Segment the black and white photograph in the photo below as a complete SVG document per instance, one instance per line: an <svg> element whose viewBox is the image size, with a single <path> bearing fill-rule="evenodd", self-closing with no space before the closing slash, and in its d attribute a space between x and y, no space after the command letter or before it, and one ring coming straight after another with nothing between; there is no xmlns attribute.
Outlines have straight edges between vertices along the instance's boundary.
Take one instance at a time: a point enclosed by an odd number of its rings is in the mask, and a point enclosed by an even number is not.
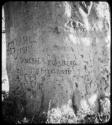
<svg viewBox="0 0 112 125"><path fill-rule="evenodd" d="M2 84L1 82L2 90L1 94L2 110L2 122L13 124L36 124L40 123L49 124L91 124L101 124L110 122L111 112L111 102L110 98L111 94L111 71L110 69L111 61L111 10L110 3L106 1L35 1L15 1L4 2L2 6L2 16L1 20L2 24L2 42L2 55L1 53L2 61Z"/></svg>

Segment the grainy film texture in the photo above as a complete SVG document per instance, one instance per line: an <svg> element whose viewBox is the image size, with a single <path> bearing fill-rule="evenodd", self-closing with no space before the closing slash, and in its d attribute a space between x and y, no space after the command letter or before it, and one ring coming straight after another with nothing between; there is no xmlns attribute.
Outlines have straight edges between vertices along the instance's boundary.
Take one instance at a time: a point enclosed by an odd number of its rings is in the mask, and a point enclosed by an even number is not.
<svg viewBox="0 0 112 125"><path fill-rule="evenodd" d="M109 121L110 117L110 39L110 10L109 3L105 2L100 2L71 1L55 2L57 1L47 2L36 2L32 1L22 2L17 1L15 2L8 2L3 5L2 21L2 88L9 86L8 91L2 90L3 120L10 123L81 123L104 123Z"/></svg>

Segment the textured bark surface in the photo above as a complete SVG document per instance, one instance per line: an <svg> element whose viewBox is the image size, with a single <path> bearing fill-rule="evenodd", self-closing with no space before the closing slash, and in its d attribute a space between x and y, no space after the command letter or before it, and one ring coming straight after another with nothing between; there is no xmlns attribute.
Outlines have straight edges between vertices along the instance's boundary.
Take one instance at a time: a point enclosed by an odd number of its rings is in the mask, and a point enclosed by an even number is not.
<svg viewBox="0 0 112 125"><path fill-rule="evenodd" d="M81 10L82 8L79 1L76 5L66 2L10 2L5 4L6 30L7 57L7 71L9 80L10 88L10 92L17 96L23 97L25 95L26 104L25 109L27 115L33 115L36 113L38 113L48 109L49 102L51 99L51 106L54 107L60 106L68 102L69 99L72 98L73 93L75 93L75 97L81 97L75 100L76 105L79 106L81 98L86 98L94 93L99 93L99 91L109 91L109 77L106 77L102 82L102 67L106 66L109 73L109 63L108 59L109 57L108 52L103 52L103 47L106 43L108 36L109 29L108 24L109 26L108 20L103 17L100 18L97 12L97 4L93 4L89 15L87 9L85 12ZM74 20L71 24L70 22L72 18Z"/></svg>

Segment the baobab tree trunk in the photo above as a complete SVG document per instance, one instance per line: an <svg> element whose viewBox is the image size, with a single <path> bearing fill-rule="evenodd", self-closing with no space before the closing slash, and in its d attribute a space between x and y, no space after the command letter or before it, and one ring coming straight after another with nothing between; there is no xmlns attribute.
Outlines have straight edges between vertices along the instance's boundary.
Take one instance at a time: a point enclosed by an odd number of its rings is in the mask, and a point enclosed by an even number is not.
<svg viewBox="0 0 112 125"><path fill-rule="evenodd" d="M48 110L49 102L51 102L51 107L59 107L67 103L73 94L74 92L77 98L74 102L79 107L81 98L88 94L88 95L94 93L98 90L99 79L100 69L100 63L98 60L99 55L95 53L102 52L98 48L96 44L102 43L100 41L105 41L104 37L105 32L99 30L90 32L82 30L77 32L73 28L71 21L71 17L72 11L70 3L66 2L9 2L5 4L6 31L7 58L7 70L9 81L10 90L10 95L13 95L19 98L22 98L25 102L25 115L33 117L36 114L38 114ZM95 24L96 18L88 14L95 13L94 8L92 8L92 4L90 4L93 11L86 14L83 11L78 5L75 9L76 15L75 13L76 18L83 23L85 23L85 27L89 30L90 25ZM22 101L18 100L18 105L20 105ZM100 35L97 36L98 31ZM77 29L80 30L81 26ZM78 14L76 11L79 11Z"/></svg>

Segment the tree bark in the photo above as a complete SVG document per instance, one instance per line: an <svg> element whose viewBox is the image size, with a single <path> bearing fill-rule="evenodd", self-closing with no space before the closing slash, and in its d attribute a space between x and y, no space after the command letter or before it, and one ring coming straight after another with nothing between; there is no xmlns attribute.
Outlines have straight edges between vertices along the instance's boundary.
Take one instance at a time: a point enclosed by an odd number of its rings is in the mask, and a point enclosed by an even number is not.
<svg viewBox="0 0 112 125"><path fill-rule="evenodd" d="M61 106L64 104L66 104L71 97L77 87L80 94L83 98L87 93L88 95L97 91L98 83L97 78L100 73L100 64L98 60L99 55L95 53L98 52L98 47L101 41L105 42L104 37L105 31L100 30L96 28L98 31L92 31L88 32L89 29L93 24L98 25L97 21L92 19L96 19L96 17L92 17L91 12L94 16L96 14L93 7L91 7L92 13L89 9L89 14L87 16L83 10L78 6L74 12L77 14L74 14L79 21L81 20L85 26L87 30L82 30L80 25L78 31L74 30L73 25L69 25L71 20L72 12L73 14L72 6L67 2L9 2L5 4L6 31L6 36L7 58L7 71L9 80L10 88L10 93L18 97L24 98L26 102L25 109L27 115L33 117L37 113L44 111L47 111L50 99L51 101L51 106L54 107ZM98 36L97 34L101 34Z"/></svg>

